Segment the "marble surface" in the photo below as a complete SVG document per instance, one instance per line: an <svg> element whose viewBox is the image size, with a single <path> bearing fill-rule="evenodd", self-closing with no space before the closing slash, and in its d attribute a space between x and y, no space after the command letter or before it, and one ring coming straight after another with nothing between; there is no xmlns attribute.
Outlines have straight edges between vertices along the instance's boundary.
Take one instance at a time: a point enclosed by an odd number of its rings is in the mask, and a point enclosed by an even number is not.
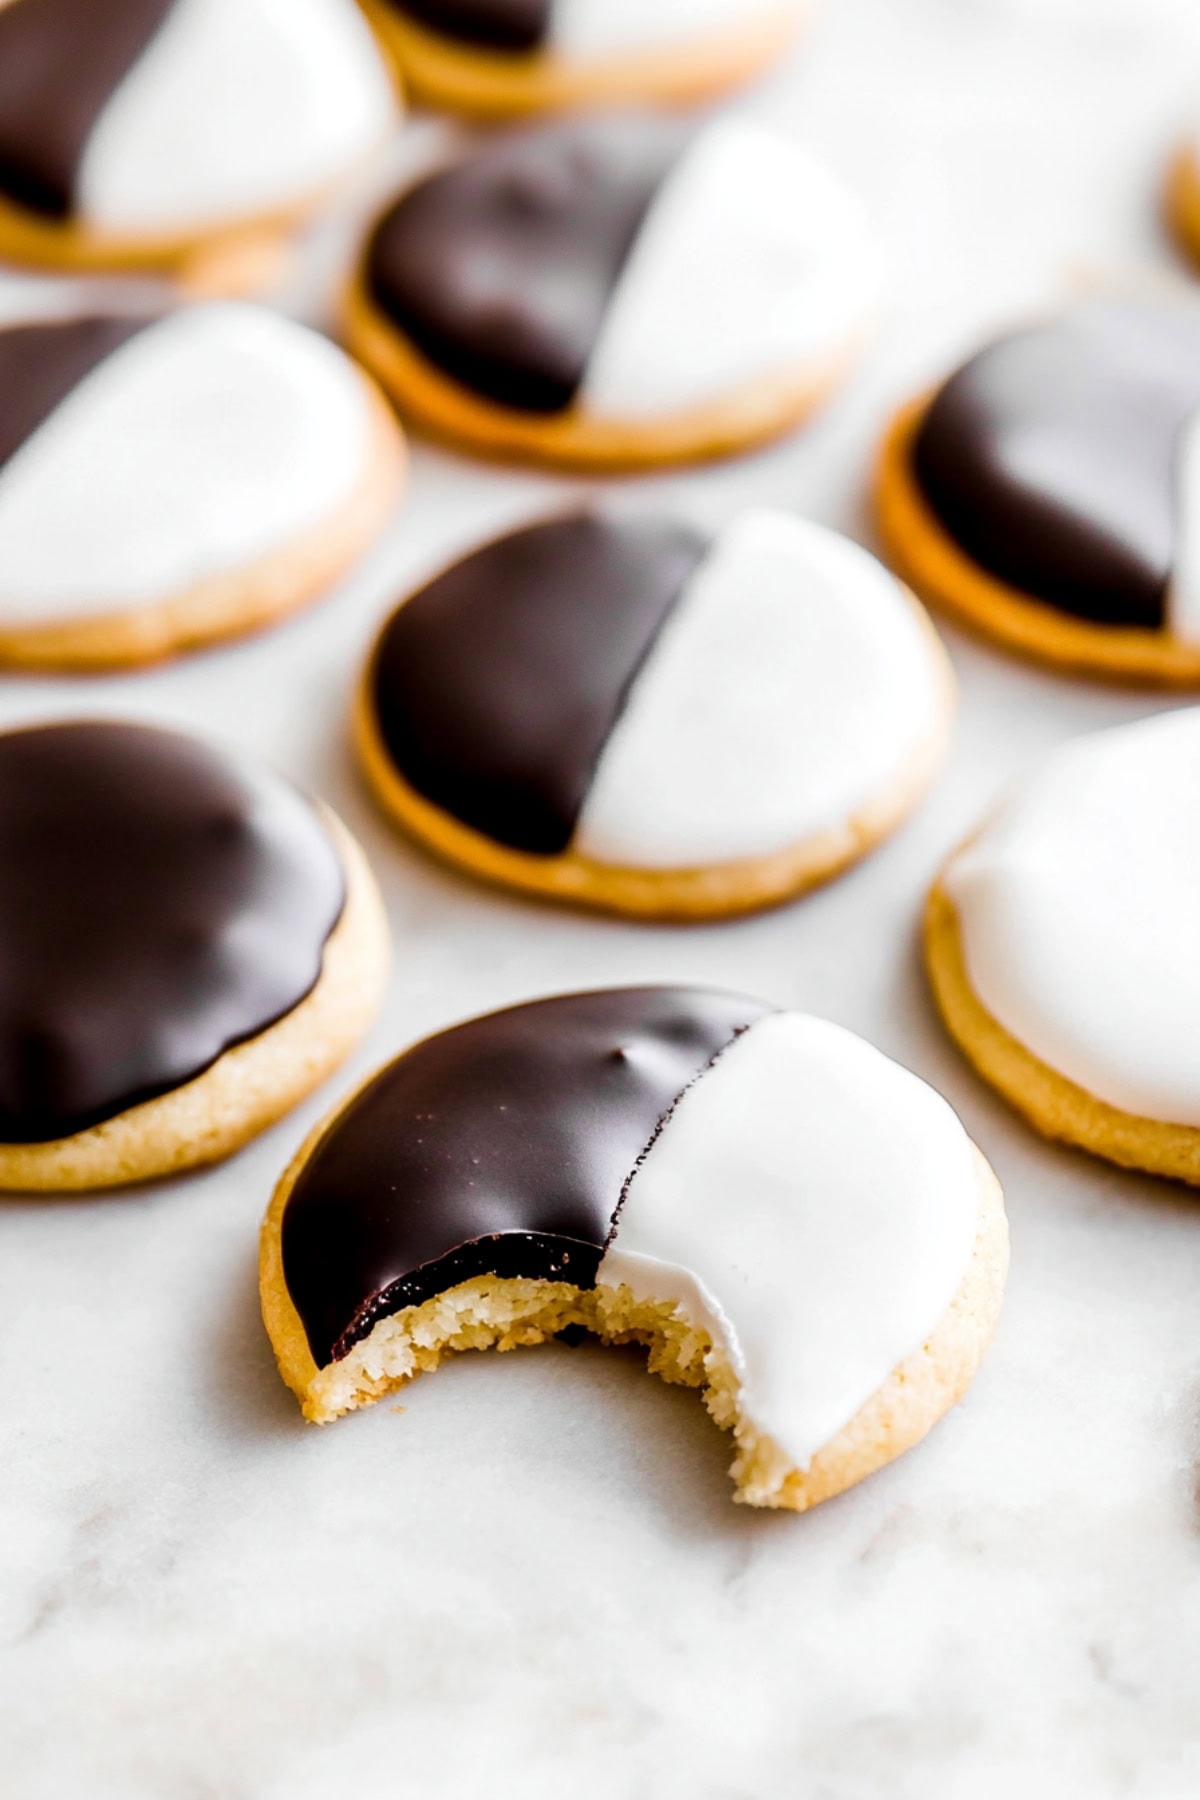
<svg viewBox="0 0 1200 1800"><path fill-rule="evenodd" d="M367 843L392 908L397 960L385 1016L358 1057L320 1096L223 1169L144 1192L0 1206L0 1767L13 1800L386 1800L407 1795L646 1800L989 1800L1016 1791L1063 1800L1176 1800L1200 1790L1200 1438L1199 1217L1187 1195L1038 1144L972 1078L934 1024L913 947L921 893L939 858L1009 776L1048 745L1165 703L1041 676L948 633L963 688L952 765L920 816L863 868L792 910L714 930L637 929L504 900L436 868L383 829L357 786L345 745L348 685L372 624L393 592L490 528L529 514L562 484L474 467L423 448L391 539L329 603L266 637L127 680L0 682L0 724L85 711L167 719L251 746L335 802ZM305 1428L276 1376L257 1312L255 1230L275 1176L319 1109L395 1046L473 1011L576 984L671 979L720 981L820 1012L863 1032L945 1090L994 1162L1008 1192L1014 1241L1010 1296L992 1355L966 1403L901 1463L809 1517L759 1516L729 1504L727 1444L692 1397L648 1379L634 1358L583 1347L462 1360L388 1405L323 1431ZM896 302L879 350L846 394L802 437L731 466L636 485L715 525L749 500L790 505L869 537L863 502L868 453L890 406L998 320L1085 288L1186 282L1154 221L1157 172L1200 84L1200 10L1193 0L830 0L806 50L744 105L791 124L868 197L889 241ZM290 298L319 313L354 207L319 233ZM441 127L418 123L395 161L427 153ZM8 281L0 304L12 311L52 291Z"/></svg>

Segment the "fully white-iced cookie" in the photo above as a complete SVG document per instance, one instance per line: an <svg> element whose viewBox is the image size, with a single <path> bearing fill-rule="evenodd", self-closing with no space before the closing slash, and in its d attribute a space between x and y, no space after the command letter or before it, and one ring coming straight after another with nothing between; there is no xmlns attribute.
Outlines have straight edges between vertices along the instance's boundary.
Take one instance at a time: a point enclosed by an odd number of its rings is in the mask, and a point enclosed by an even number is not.
<svg viewBox="0 0 1200 1800"><path fill-rule="evenodd" d="M1126 1164L1200 1183L1200 1056L1194 1026L1200 995L1200 962L1192 920L1200 866L1200 709L1188 709L1071 742L1044 760L947 864L930 899L927 956L938 1000L952 1032L986 1077L1042 1130Z"/></svg>
<svg viewBox="0 0 1200 1800"><path fill-rule="evenodd" d="M781 134L750 122L725 118L703 126L637 113L588 118L510 137L411 187L378 221L368 242L349 304L350 337L402 405L430 426L487 451L587 465L632 466L728 452L792 426L837 384L868 336L879 306L883 274L877 242L858 200L810 155Z"/></svg>
<svg viewBox="0 0 1200 1800"><path fill-rule="evenodd" d="M73 267L183 266L207 258L211 273L222 260L228 274L265 228L302 217L382 141L392 124L394 105L385 67L352 0L46 0L0 0L0 255Z"/></svg>
<svg viewBox="0 0 1200 1800"><path fill-rule="evenodd" d="M139 661L264 624L316 596L350 564L382 526L397 495L402 455L399 436L372 382L331 342L278 314L241 303L210 303L156 318L97 314L0 329L0 656L18 662L98 666Z"/></svg>
<svg viewBox="0 0 1200 1800"><path fill-rule="evenodd" d="M478 873L546 895L644 914L708 917L789 898L858 858L906 814L933 775L945 743L951 706L949 666L924 613L866 550L826 528L778 511L742 514L711 538L675 520L570 513L485 545L406 600L385 624L368 662L358 709L358 740L371 785L388 811L432 847Z"/></svg>
<svg viewBox="0 0 1200 1800"><path fill-rule="evenodd" d="M915 1442L967 1388L993 1329L1005 1281L1007 1238L999 1187L948 1105L921 1081L837 1025L710 990L645 988L564 996L480 1018L423 1041L380 1072L310 1138L281 1182L263 1228L261 1273L264 1314L283 1374L312 1420L327 1420L391 1391L451 1350L537 1342L572 1325L651 1346L651 1366L668 1379L704 1388L709 1410L736 1436L738 1497L753 1504L803 1509L858 1480Z"/></svg>

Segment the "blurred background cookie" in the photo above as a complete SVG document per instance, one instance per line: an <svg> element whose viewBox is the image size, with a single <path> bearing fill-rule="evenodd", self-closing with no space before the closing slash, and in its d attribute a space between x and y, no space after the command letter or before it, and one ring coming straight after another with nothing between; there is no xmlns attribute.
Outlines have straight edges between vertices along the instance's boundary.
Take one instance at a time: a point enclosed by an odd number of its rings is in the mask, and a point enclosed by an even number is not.
<svg viewBox="0 0 1200 1800"><path fill-rule="evenodd" d="M945 751L953 702L950 668L927 617L890 573L858 545L814 523L766 510L744 513L712 537L674 519L573 514L526 528L476 550L407 600L383 627L366 667L355 716L359 751L370 785L388 814L429 847L475 874L544 896L642 916L706 918L746 911L789 898L854 862L899 823L923 794Z"/></svg>
<svg viewBox="0 0 1200 1800"><path fill-rule="evenodd" d="M974 355L933 394L904 408L893 423L880 463L877 508L892 563L923 597L994 639L1037 660L1092 674L1179 685L1200 683L1200 309L1185 302L1111 299L1078 306L1055 319L1009 333Z"/></svg>
<svg viewBox="0 0 1200 1800"><path fill-rule="evenodd" d="M137 724L64 722L0 734L0 1189L60 1191L107 1187L189 1168L225 1157L298 1103L349 1053L375 1014L387 970L387 930L374 880L356 843L334 817L264 768L193 738Z"/></svg>
<svg viewBox="0 0 1200 1800"><path fill-rule="evenodd" d="M155 269L212 291L246 291L277 272L280 242L387 136L395 106L387 72L353 0L0 0L0 258L69 271Z"/></svg>
<svg viewBox="0 0 1200 1800"><path fill-rule="evenodd" d="M219 301L154 318L96 314L0 328L0 660L19 665L94 668L139 663L268 624L321 594L378 535L396 503L403 469L403 444L389 409L368 377L327 339L273 312L239 302Z"/></svg>
<svg viewBox="0 0 1200 1800"><path fill-rule="evenodd" d="M363 6L415 99L447 110L494 118L613 102L691 102L721 93L753 77L785 51L809 10L806 0L516 0L363 0Z"/></svg>
<svg viewBox="0 0 1200 1800"><path fill-rule="evenodd" d="M967 1389L999 1315L1007 1264L1007 1231L999 1185L947 1103L920 1080L836 1024L707 989L637 988L566 995L478 1018L422 1041L383 1069L309 1137L278 1187L263 1228L259 1269L264 1316L284 1379L318 1423L382 1397L455 1350L534 1344L579 1325L610 1342L642 1342L665 1379L701 1388L711 1414L735 1436L737 1498L752 1505L803 1510L857 1482L916 1442Z"/></svg>
<svg viewBox="0 0 1200 1800"><path fill-rule="evenodd" d="M785 136L756 124L727 118L700 127L645 113L555 123L508 136L417 182L384 213L370 234L346 303L348 340L412 420L471 449L491 455L618 470L731 453L794 426L841 382L864 345L880 306L881 255L862 207L822 166Z"/></svg>

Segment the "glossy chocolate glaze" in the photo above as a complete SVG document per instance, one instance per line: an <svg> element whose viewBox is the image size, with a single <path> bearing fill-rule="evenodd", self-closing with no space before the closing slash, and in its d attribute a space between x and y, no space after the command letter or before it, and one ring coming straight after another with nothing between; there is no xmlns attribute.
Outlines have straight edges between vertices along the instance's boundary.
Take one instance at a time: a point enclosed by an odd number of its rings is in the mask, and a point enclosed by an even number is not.
<svg viewBox="0 0 1200 1800"><path fill-rule="evenodd" d="M0 8L0 194L28 209L55 219L67 219L73 211L78 173L89 135L106 103L157 32L175 0L12 0Z"/></svg>
<svg viewBox="0 0 1200 1800"><path fill-rule="evenodd" d="M704 989L636 988L577 994L528 1004L468 1022L426 1040L393 1061L338 1115L301 1170L283 1213L281 1240L285 1283L319 1367L343 1356L378 1320L480 1274L556 1280L591 1288L626 1184L678 1096L738 1033L770 1010L758 1001Z"/></svg>
<svg viewBox="0 0 1200 1800"><path fill-rule="evenodd" d="M583 513L539 524L489 544L439 576L398 610L384 629L373 660L370 689L378 730L396 770L424 797L496 842L547 856L567 849L600 755L637 673L684 584L705 553L706 541L691 528L672 521L619 522Z"/></svg>
<svg viewBox="0 0 1200 1800"><path fill-rule="evenodd" d="M567 409L577 392L617 280L651 201L694 128L679 121L634 113L554 123L491 143L466 161L429 177L401 197L376 225L366 252L366 276L372 300L439 369L479 395L521 411L551 414Z"/></svg>
<svg viewBox="0 0 1200 1800"><path fill-rule="evenodd" d="M16 326L0 330L0 469L90 371L144 327L148 321L133 318L99 316Z"/></svg>
<svg viewBox="0 0 1200 1800"><path fill-rule="evenodd" d="M1105 625L1161 628L1175 542L1175 454L1183 425L1200 402L1200 311L1166 303L1106 301L1078 308L1055 323L1012 334L981 352L950 378L935 398L917 434L912 460L917 480L943 527L972 559L997 578L1067 613Z"/></svg>
<svg viewBox="0 0 1200 1800"><path fill-rule="evenodd" d="M343 874L334 847L310 804L283 781L186 736L134 725L87 721L0 734L0 1143L37 1143L69 1136L193 1079L234 1044L258 1034L296 1006L317 982L324 945L343 908Z"/></svg>
<svg viewBox="0 0 1200 1800"><path fill-rule="evenodd" d="M476 46L508 52L525 52L537 50L547 39L554 0L385 0L391 9L408 17L436 34Z"/></svg>

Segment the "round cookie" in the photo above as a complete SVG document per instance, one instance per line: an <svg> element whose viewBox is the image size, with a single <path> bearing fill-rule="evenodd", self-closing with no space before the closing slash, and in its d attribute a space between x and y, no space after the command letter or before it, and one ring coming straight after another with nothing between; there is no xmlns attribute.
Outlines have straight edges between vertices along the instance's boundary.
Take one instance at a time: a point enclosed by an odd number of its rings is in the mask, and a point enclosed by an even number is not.
<svg viewBox="0 0 1200 1800"><path fill-rule="evenodd" d="M949 664L925 614L875 558L837 533L787 514L753 510L710 538L677 520L578 513L550 519L485 545L408 598L387 620L368 659L356 706L356 742L371 789L389 815L434 851L475 874L542 896L640 916L697 919L733 914L781 902L848 866L897 825L923 794L945 750L954 698Z"/></svg>
<svg viewBox="0 0 1200 1800"><path fill-rule="evenodd" d="M1195 796L1200 774L1200 709L1187 709L1070 742L1043 760L971 839L953 853L929 897L925 953L935 995L948 1029L975 1066L1039 1131L1128 1166L1200 1185L1200 1063L1194 1026L1200 991L1193 916L1200 862Z"/></svg>
<svg viewBox="0 0 1200 1800"><path fill-rule="evenodd" d="M786 50L810 8L804 0L641 0L362 0L364 10L396 63L406 88L416 99L440 109L493 119L604 104L691 103L720 94L754 77Z"/></svg>
<svg viewBox="0 0 1200 1800"><path fill-rule="evenodd" d="M143 1180L218 1160L248 1141L306 1096L350 1053L374 1015L387 970L387 933L377 889L361 851L338 820L267 771L187 736L127 723L69 722L0 734L0 1188L15 1191L80 1191Z"/></svg>
<svg viewBox="0 0 1200 1800"><path fill-rule="evenodd" d="M266 625L325 592L379 533L393 511L403 468L403 443L389 409L371 380L327 339L275 313L243 303L219 301L148 319L114 314L47 320L0 329L0 662L38 667L100 668L141 663Z"/></svg>
<svg viewBox="0 0 1200 1800"><path fill-rule="evenodd" d="M345 302L347 339L407 415L427 429L480 453L585 468L629 469L730 453L793 427L843 379L867 337L879 306L882 261L858 201L798 146L773 131L728 117L700 127L651 114L630 113L557 122L495 141L411 187L376 221Z"/></svg>
<svg viewBox="0 0 1200 1800"><path fill-rule="evenodd" d="M1049 664L1091 674L1186 687L1200 683L1200 311L1171 301L1107 300L1076 307L1055 320L1009 333L975 355L933 395L901 410L883 448L878 483L879 521L892 563L924 598L1009 648Z"/></svg>
<svg viewBox="0 0 1200 1800"><path fill-rule="evenodd" d="M286 238L388 136L395 104L386 69L353 0L0 0L0 258L65 271L157 271L209 292L243 292L276 274Z"/></svg>
<svg viewBox="0 0 1200 1800"><path fill-rule="evenodd" d="M322 1423L393 1391L455 1349L514 1348L581 1325L607 1342L643 1342L663 1378L701 1388L710 1413L735 1435L737 1499L803 1511L880 1467L920 1438L969 1386L996 1323L1007 1266L1007 1232L999 1185L945 1101L917 1078L838 1026L729 994L699 989L642 988L569 995L488 1015L426 1039L385 1067L311 1135L280 1182L263 1226L260 1267L263 1314L283 1375L309 1419Z"/></svg>
<svg viewBox="0 0 1200 1800"><path fill-rule="evenodd" d="M1196 134L1178 150L1168 169L1163 196L1163 207L1166 224L1180 247L1194 263L1200 263L1200 134Z"/></svg>

